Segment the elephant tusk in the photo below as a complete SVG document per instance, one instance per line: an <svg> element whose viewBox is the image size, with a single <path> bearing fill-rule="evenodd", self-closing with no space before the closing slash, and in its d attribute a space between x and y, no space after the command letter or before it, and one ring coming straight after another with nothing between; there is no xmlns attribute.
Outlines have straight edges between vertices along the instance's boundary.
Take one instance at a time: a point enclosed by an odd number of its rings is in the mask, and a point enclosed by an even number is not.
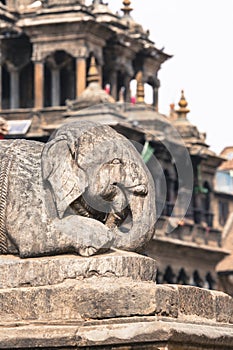
<svg viewBox="0 0 233 350"><path fill-rule="evenodd" d="M75 214L90 218L93 218L101 222L107 226L111 230L121 226L121 225L125 220L131 212L129 206L125 201L124 206L122 203L116 207L114 207L114 203L109 207L110 211L106 212L101 212L92 208L85 200L82 196L77 199L71 204L71 208L74 210ZM124 194L124 198L126 198L126 193L119 188L112 185L107 188L111 190L110 193L106 191L100 195L107 201L111 202L110 198L112 199L118 189ZM86 253L80 253L81 255Z"/></svg>
<svg viewBox="0 0 233 350"><path fill-rule="evenodd" d="M129 207L127 206L121 213L117 212L112 212L109 214L105 223L105 225L111 229L113 229L120 226L131 212Z"/></svg>
<svg viewBox="0 0 233 350"><path fill-rule="evenodd" d="M102 222L106 221L107 215L106 213L99 212L95 210L89 205L88 205L83 197L80 197L71 204L71 208L74 210L76 215L79 215L90 218L94 218Z"/></svg>
<svg viewBox="0 0 233 350"><path fill-rule="evenodd" d="M113 200L117 193L117 189L115 185L116 184L112 184L106 188L100 195L104 200L111 202Z"/></svg>
<svg viewBox="0 0 233 350"><path fill-rule="evenodd" d="M107 220L106 220L105 224L108 228L112 229L118 226L118 225L121 220L120 216L114 213L110 213L108 216Z"/></svg>
<svg viewBox="0 0 233 350"><path fill-rule="evenodd" d="M148 189L146 185L142 184L139 184L134 186L128 187L124 187L129 191L134 193L132 194L139 195L147 195L148 191Z"/></svg>

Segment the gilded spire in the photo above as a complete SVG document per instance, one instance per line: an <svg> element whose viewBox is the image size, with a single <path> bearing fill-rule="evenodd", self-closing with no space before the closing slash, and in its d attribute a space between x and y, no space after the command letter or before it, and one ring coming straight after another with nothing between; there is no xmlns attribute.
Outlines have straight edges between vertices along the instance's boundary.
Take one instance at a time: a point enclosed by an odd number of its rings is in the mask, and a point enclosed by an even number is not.
<svg viewBox="0 0 233 350"><path fill-rule="evenodd" d="M124 0L123 3L124 7L121 9L124 13L124 16L129 16L131 11L133 10L130 5L131 5L131 1L129 0Z"/></svg>
<svg viewBox="0 0 233 350"><path fill-rule="evenodd" d="M186 100L184 95L184 91L182 89L181 93L181 97L180 100L178 104L180 108L176 110L176 114L177 113L179 118L186 118L187 113L191 112L190 111L187 107L188 104Z"/></svg>
<svg viewBox="0 0 233 350"><path fill-rule="evenodd" d="M144 90L143 77L142 71L139 71L137 74L136 78L137 82L137 84L136 99L137 103L144 103L144 98L145 94Z"/></svg>
<svg viewBox="0 0 233 350"><path fill-rule="evenodd" d="M99 73L97 68L96 61L94 56L91 57L90 65L88 73L88 77L87 78L88 84L93 83L91 82L95 82L99 83L100 81Z"/></svg>

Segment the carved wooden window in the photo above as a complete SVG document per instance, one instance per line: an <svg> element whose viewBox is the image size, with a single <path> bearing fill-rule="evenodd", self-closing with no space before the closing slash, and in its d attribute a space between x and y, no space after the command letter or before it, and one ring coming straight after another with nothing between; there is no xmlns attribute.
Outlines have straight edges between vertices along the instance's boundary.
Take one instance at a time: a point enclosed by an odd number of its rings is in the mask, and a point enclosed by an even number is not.
<svg viewBox="0 0 233 350"><path fill-rule="evenodd" d="M163 282L165 283L172 284L176 282L174 280L175 276L175 275L172 268L169 266L167 266L167 267L164 274Z"/></svg>
<svg viewBox="0 0 233 350"><path fill-rule="evenodd" d="M222 226L224 226L227 220L229 212L229 207L228 202L223 200L219 200L218 207L219 223Z"/></svg>
<svg viewBox="0 0 233 350"><path fill-rule="evenodd" d="M186 272L184 268L181 268L178 275L177 280L177 284L186 285L190 284L189 283L189 277Z"/></svg>
<svg viewBox="0 0 233 350"><path fill-rule="evenodd" d="M216 282L212 276L210 272L209 271L206 275L206 281L208 285L208 288L212 290L214 289L214 284L215 286Z"/></svg>

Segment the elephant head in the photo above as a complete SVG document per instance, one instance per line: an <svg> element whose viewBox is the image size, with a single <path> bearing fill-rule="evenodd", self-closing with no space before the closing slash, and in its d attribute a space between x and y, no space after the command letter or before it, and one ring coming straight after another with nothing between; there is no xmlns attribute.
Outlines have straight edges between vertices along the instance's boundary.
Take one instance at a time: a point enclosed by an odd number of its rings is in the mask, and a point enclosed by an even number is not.
<svg viewBox="0 0 233 350"><path fill-rule="evenodd" d="M73 122L64 125L56 131L49 142L45 145L42 156L42 165L43 179L49 182L59 218L62 219L70 209L75 214L98 220L107 226L114 234L114 247L125 250L136 251L152 238L154 231L154 225L156 220L155 205L155 195L153 179L137 151L130 141L115 131L111 127L90 122Z"/></svg>

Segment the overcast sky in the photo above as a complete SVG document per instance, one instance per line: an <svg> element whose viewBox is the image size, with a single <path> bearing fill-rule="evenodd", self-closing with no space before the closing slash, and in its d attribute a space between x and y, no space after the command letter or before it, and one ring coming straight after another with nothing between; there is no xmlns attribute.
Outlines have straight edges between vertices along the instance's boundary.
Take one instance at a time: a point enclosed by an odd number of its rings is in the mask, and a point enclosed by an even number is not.
<svg viewBox="0 0 233 350"><path fill-rule="evenodd" d="M233 114L232 109L233 97L233 0L132 0L131 5L134 9L131 14L134 19L146 29L150 29L150 38L154 41L157 48L163 48L166 53L173 55L171 59L163 64L159 74L159 78L161 82L159 106L160 113L168 114L170 103L178 104L181 89L183 89L191 111L189 115L190 121L198 127L200 131L207 132L207 141L211 148L218 153L226 146L233 145ZM122 0L109 0L109 7L115 12L122 7Z"/></svg>

